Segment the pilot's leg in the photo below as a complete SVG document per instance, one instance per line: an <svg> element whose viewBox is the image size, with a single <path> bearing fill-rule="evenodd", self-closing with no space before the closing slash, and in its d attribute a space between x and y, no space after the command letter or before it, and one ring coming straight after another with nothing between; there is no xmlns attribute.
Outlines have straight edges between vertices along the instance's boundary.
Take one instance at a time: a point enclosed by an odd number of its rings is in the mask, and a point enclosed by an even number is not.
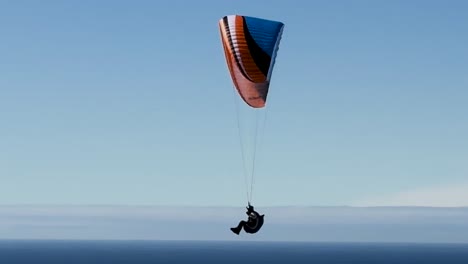
<svg viewBox="0 0 468 264"><path fill-rule="evenodd" d="M240 221L237 227L233 228L231 228L231 231L238 235L239 235L240 232L246 223L246 221L242 221L244 220Z"/></svg>

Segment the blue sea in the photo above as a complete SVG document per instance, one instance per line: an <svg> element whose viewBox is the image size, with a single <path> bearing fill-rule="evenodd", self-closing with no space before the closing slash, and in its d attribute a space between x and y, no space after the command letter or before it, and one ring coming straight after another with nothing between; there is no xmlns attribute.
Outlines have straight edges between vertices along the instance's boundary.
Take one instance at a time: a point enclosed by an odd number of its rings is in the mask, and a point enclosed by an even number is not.
<svg viewBox="0 0 468 264"><path fill-rule="evenodd" d="M468 264L468 244L437 244L385 243L325 243L291 242L201 241L106 241L40 240L0 240L0 264L33 264L37 263L54 264L62 263L66 264L129 263L135 264L152 263L200 263L207 264L214 263L218 264L245 263L283 263L287 264L300 263L322 264L355 263L359 264L372 263L384 264L411 263L428 263Z"/></svg>

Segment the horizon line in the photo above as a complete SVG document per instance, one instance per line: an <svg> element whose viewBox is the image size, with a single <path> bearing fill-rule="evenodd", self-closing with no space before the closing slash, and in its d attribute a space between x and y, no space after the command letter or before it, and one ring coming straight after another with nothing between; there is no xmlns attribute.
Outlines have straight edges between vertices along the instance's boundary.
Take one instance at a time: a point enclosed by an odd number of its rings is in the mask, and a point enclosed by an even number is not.
<svg viewBox="0 0 468 264"><path fill-rule="evenodd" d="M39 204L25 203L14 203L4 204L0 203L0 207L11 207L15 206L22 207L65 207L63 206L72 207L141 207L182 208L241 208L246 206L228 205L187 205L181 204L173 205L151 204L82 204L71 204L73 203L59 204L43 203ZM369 206L347 205L257 205L254 207L265 208L463 208L468 209L468 205L464 206L439 206L417 205L375 205Z"/></svg>

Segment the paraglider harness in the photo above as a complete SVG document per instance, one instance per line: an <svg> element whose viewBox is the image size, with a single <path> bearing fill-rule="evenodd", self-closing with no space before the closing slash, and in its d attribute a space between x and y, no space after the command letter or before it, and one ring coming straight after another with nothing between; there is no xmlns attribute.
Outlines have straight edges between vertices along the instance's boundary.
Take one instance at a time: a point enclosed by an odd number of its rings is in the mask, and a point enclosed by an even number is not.
<svg viewBox="0 0 468 264"><path fill-rule="evenodd" d="M249 203L248 205L246 214L248 215L248 220L244 227L244 231L251 234L255 233L259 231L263 225L264 221L264 214L260 215L259 213L255 211L253 206Z"/></svg>

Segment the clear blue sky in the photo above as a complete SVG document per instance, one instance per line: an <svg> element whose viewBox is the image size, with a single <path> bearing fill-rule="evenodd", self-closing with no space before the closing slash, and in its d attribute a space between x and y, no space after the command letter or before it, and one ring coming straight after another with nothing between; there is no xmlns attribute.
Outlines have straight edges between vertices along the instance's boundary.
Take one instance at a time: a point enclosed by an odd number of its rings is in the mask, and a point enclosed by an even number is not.
<svg viewBox="0 0 468 264"><path fill-rule="evenodd" d="M217 23L222 16L230 14L248 15L283 21L285 27L271 86L267 124L254 193L254 202L259 205L347 205L354 201L425 188L468 183L468 2L462 1L170 1L0 1L0 204L145 204L168 205L244 205L245 198L231 81L226 66Z"/></svg>

